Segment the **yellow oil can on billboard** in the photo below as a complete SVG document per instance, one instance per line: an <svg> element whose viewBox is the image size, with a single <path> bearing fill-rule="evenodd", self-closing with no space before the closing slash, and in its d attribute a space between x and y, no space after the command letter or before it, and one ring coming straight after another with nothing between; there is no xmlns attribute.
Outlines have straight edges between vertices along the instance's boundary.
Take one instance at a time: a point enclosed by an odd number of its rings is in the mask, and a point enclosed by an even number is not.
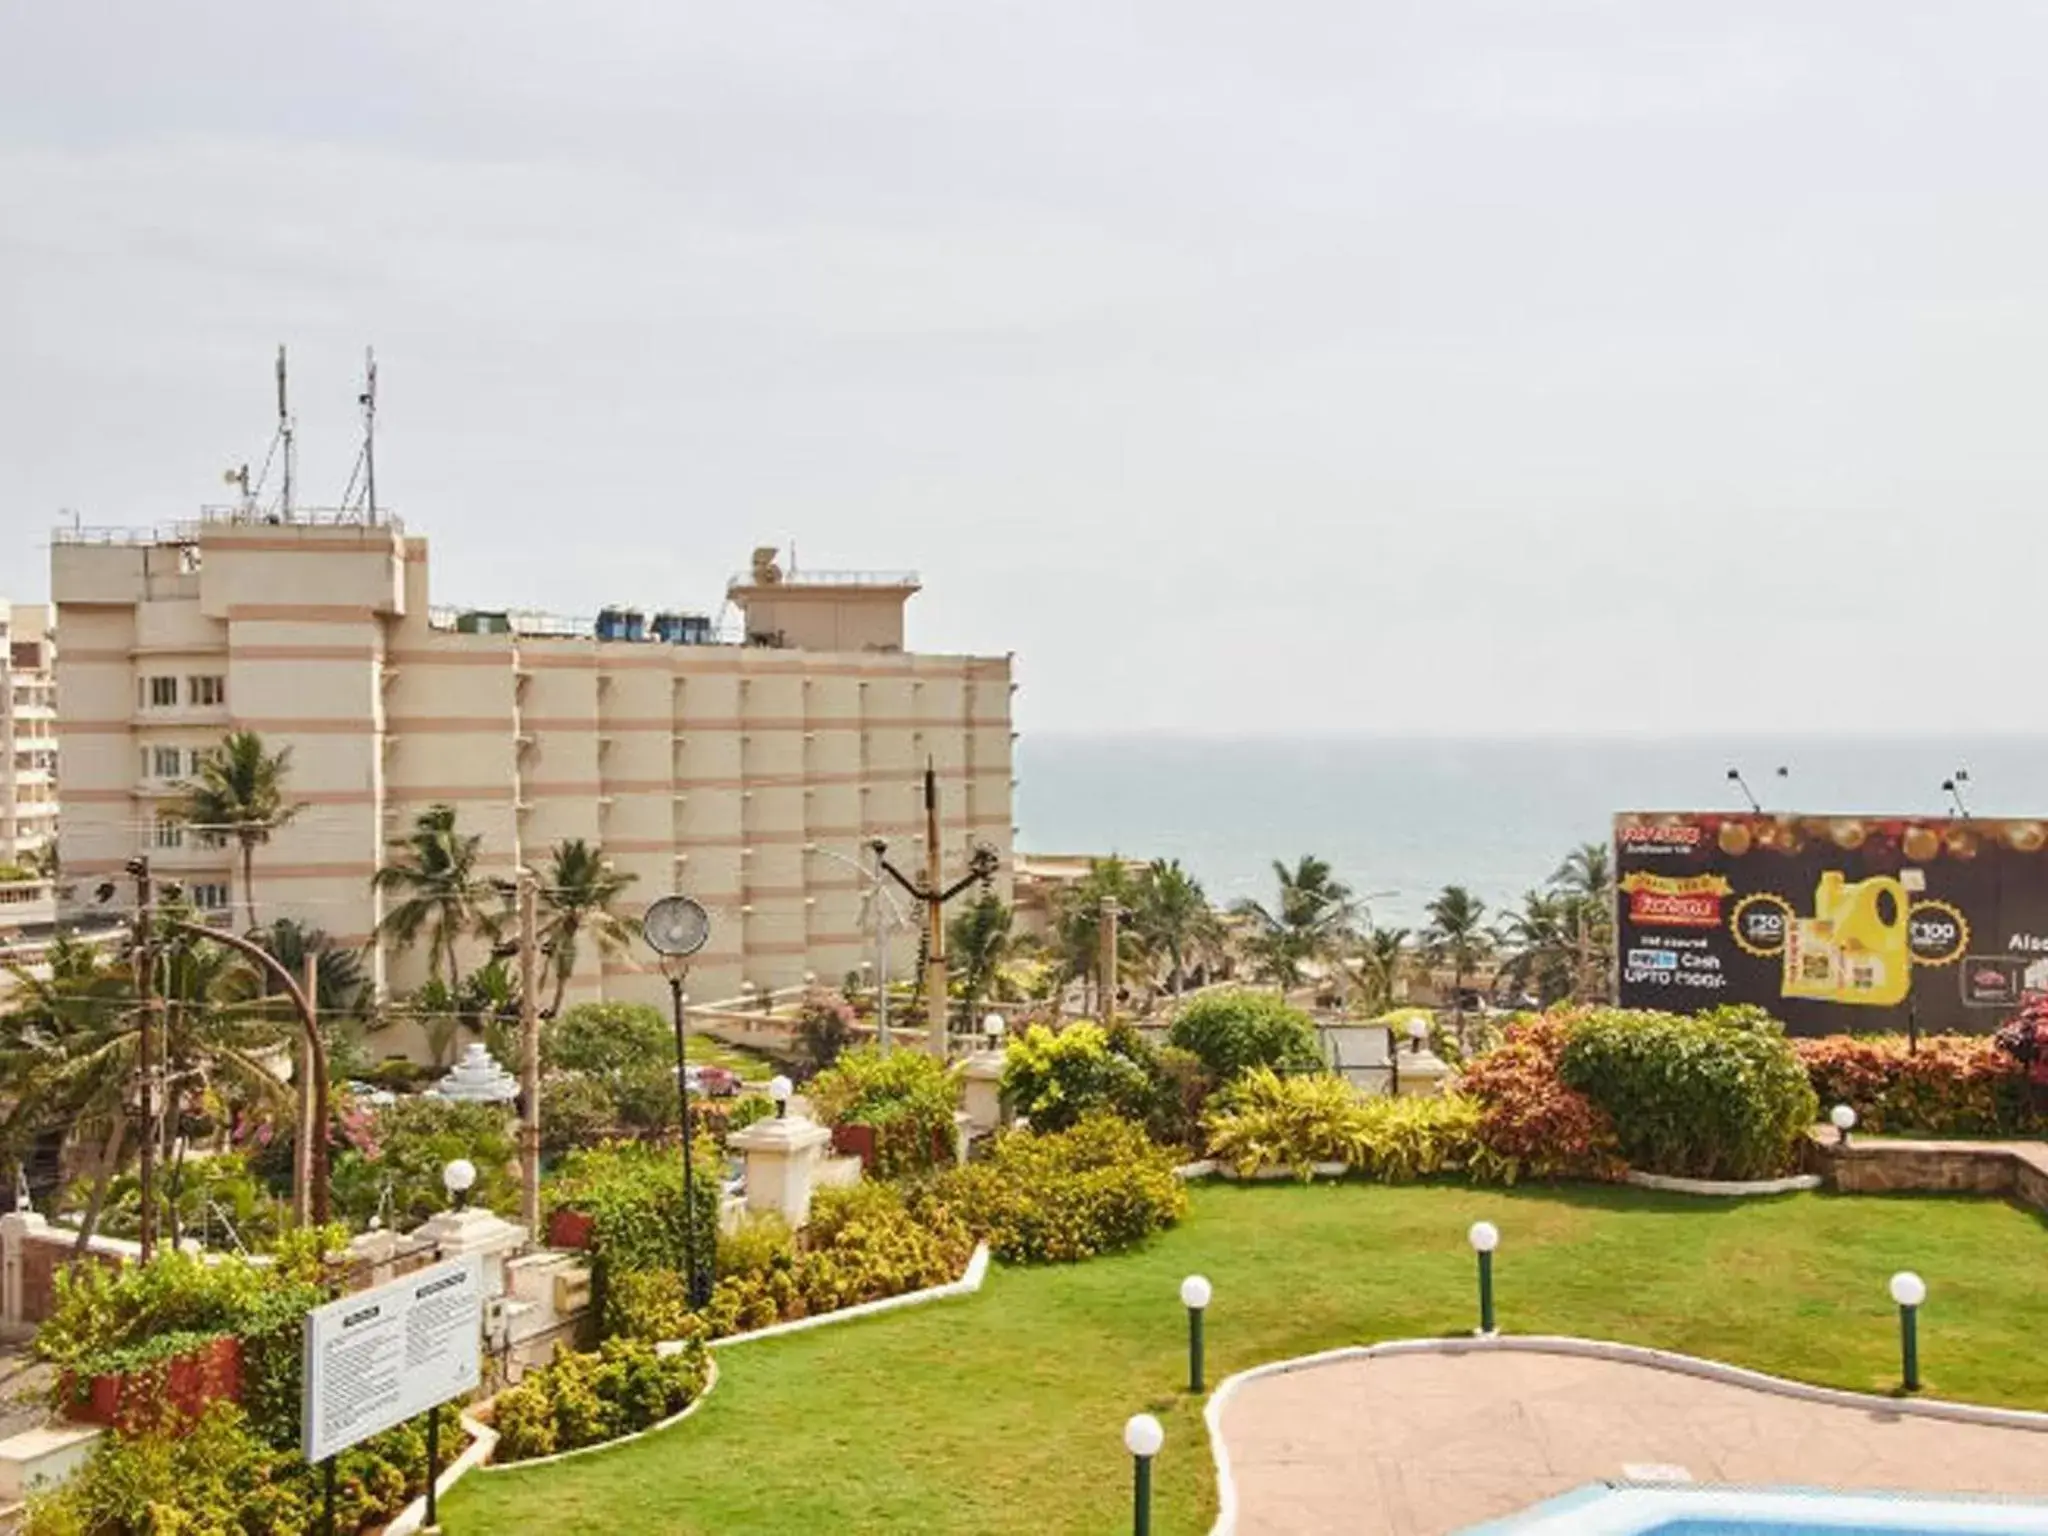
<svg viewBox="0 0 2048 1536"><path fill-rule="evenodd" d="M1903 882L1887 874L1851 882L1838 870L1822 872L1815 893L1813 915L1795 917L1785 937L1782 995L1851 1004L1889 1007L1905 999L1911 985L1913 960L1908 925L1910 902Z"/></svg>

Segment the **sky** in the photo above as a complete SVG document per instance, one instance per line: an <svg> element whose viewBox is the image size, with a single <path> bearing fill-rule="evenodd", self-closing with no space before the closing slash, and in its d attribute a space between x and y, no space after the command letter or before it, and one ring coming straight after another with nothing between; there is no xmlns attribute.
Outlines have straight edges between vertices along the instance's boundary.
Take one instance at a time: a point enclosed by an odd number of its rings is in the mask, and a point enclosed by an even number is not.
<svg viewBox="0 0 2048 1536"><path fill-rule="evenodd" d="M433 541L436 600L587 613L610 601L713 609L754 544L796 542L800 565L919 569L910 640L921 649L1016 654L1026 732L2017 731L2039 726L2048 342L2047 8L2022 0L1939 7L1896 0L1467 0L677 4L0 4L0 596L41 596L53 524L132 525L187 517L270 438L274 348L290 346L305 501L338 502L355 455L363 347L380 361L379 497Z"/></svg>

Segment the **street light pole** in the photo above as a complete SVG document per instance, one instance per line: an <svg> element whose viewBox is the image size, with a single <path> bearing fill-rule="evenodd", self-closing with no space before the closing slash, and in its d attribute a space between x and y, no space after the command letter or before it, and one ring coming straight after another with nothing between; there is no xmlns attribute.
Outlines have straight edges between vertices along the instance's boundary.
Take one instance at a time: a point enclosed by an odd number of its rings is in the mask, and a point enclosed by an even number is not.
<svg viewBox="0 0 2048 1536"><path fill-rule="evenodd" d="M277 958L253 941L230 931L174 919L164 925L171 930L225 945L258 964L280 985L299 1017L312 1070L313 1109L318 1131L311 1138L309 1203L313 1225L323 1225L329 1220L329 1078L327 1057L319 1032L313 997Z"/></svg>
<svg viewBox="0 0 2048 1536"><path fill-rule="evenodd" d="M137 1054L142 1135L139 1153L139 1258L145 1266L153 1259L156 1233L155 1180L157 1153L157 1090L155 1063L154 893L148 857L139 856L129 861L126 869L135 879L136 901L132 944L138 1012Z"/></svg>
<svg viewBox="0 0 2048 1536"><path fill-rule="evenodd" d="M684 986L688 968L686 964L670 967L668 978L671 992L676 1053L676 1066L681 1122L684 1181L683 1244L687 1294L693 1310L702 1310L710 1301L710 1284L698 1261L696 1203L686 1044L686 998Z"/></svg>

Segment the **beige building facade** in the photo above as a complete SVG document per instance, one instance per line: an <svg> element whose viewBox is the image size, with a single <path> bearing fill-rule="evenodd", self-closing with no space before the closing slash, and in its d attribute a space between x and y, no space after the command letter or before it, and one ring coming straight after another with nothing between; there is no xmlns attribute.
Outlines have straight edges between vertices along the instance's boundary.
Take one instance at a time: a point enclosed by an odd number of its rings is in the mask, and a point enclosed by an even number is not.
<svg viewBox="0 0 2048 1536"><path fill-rule="evenodd" d="M301 809L255 856L257 919L292 917L369 951L378 981L399 992L423 979L426 955L373 940L385 907L370 878L423 809L453 805L461 831L481 835L484 872L510 878L523 863L544 875L551 847L581 837L637 879L620 905L632 911L673 890L695 895L712 913L714 932L688 983L698 1002L846 977L873 957L858 872L868 839L887 838L899 863L922 862L922 772L928 758L940 776L942 870L959 872L976 842L997 849L1006 894L1012 837L1011 659L918 654L903 650L903 608L918 588L915 576L783 572L767 550L727 590L748 638L723 644L706 618L616 608L588 624L510 612L446 611L429 606L427 542L390 521L267 519L236 509L155 534L60 532L52 552L66 802L61 855L74 889L86 894L140 851L202 907L241 907L234 857L161 815L199 753L240 728L291 752L287 794ZM666 985L646 951L604 958L586 941L568 997L661 1001ZM899 934L892 965L911 964L917 938Z"/></svg>
<svg viewBox="0 0 2048 1536"><path fill-rule="evenodd" d="M48 605L0 602L0 654L7 660L7 685L0 697L0 865L18 865L52 841L57 833L58 803L57 742L53 623Z"/></svg>

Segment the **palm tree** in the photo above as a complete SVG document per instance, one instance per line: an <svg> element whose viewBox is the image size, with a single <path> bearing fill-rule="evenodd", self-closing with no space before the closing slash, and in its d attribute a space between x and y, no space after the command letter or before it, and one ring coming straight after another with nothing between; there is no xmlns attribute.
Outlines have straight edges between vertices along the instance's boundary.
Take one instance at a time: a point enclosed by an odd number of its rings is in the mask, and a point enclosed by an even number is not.
<svg viewBox="0 0 2048 1536"><path fill-rule="evenodd" d="M1520 910L1507 915L1501 925L1500 940L1506 952L1503 975L1524 991L1532 990L1545 1006L1571 994L1575 986L1575 952L1573 944L1573 913L1569 898L1559 891L1530 891L1524 893Z"/></svg>
<svg viewBox="0 0 2048 1536"><path fill-rule="evenodd" d="M981 1001L991 992L1012 946L1013 910L992 893L983 894L953 917L948 926L948 952L959 969L960 987L970 1019Z"/></svg>
<svg viewBox="0 0 2048 1536"><path fill-rule="evenodd" d="M595 938L602 953L616 953L626 948L637 931L632 920L612 914L609 906L638 876L617 871L600 850L579 838L559 842L552 851L548 877L541 890L540 901L546 912L539 929L543 955L548 956L554 980L550 1013L559 1014L565 991L577 963L579 935L587 931Z"/></svg>
<svg viewBox="0 0 2048 1536"><path fill-rule="evenodd" d="M1278 983L1283 992L1301 984L1304 965L1331 957L1351 933L1357 904L1349 887L1334 878L1330 864L1320 858L1304 854L1292 870L1279 860L1272 862L1280 893L1276 908L1270 909L1248 898L1237 903L1232 910L1252 922L1254 930L1246 945L1260 976Z"/></svg>
<svg viewBox="0 0 2048 1536"><path fill-rule="evenodd" d="M1568 854L1550 880L1565 902L1565 921L1576 953L1572 994L1580 1000L1599 1001L1607 997L1611 975L1614 944L1614 872L1612 851L1607 843L1584 843Z"/></svg>
<svg viewBox="0 0 2048 1536"><path fill-rule="evenodd" d="M1464 1012L1465 979L1490 953L1490 937L1484 925L1485 904L1463 886L1449 885L1427 907L1429 926L1422 935L1423 953L1432 966L1449 966L1453 972L1453 1025L1462 1051L1466 1042Z"/></svg>
<svg viewBox="0 0 2048 1536"><path fill-rule="evenodd" d="M105 1049L114 1037L131 1028L134 997L131 966L103 947L60 934L45 955L46 976L13 961L5 967L13 985L8 1007L0 1015L0 1081L10 1102L0 1129L8 1155L18 1163L38 1139L51 1133L99 1138L101 1149L93 1163L93 1188L77 1247L83 1253L97 1224L110 1184L122 1164L131 1129L125 1099L128 1080L126 1059Z"/></svg>
<svg viewBox="0 0 2048 1536"><path fill-rule="evenodd" d="M1078 980L1096 993L1096 1012L1101 1013L1111 1000L1101 997L1100 955L1101 917L1105 903L1112 903L1123 913L1137 910L1139 889L1126 861L1115 855L1091 861L1089 873L1078 882L1061 890L1056 897L1052 928L1053 950L1059 966L1059 988L1062 996L1068 984ZM1117 967L1119 975L1142 958L1142 942L1127 926L1119 925Z"/></svg>
<svg viewBox="0 0 2048 1536"><path fill-rule="evenodd" d="M1169 963L1168 982L1171 992L1178 996L1183 987L1190 957L1197 954L1214 953L1222 944L1223 928L1199 881L1174 860L1154 860L1139 877L1134 929L1142 942L1164 953Z"/></svg>
<svg viewBox="0 0 2048 1536"><path fill-rule="evenodd" d="M315 957L317 995L312 999L320 1015L359 1015L367 1002L369 986L360 954L337 944L328 934L318 928L306 927L290 919L275 919L258 940L295 978L303 979L307 957ZM266 974L266 993L275 996Z"/></svg>
<svg viewBox="0 0 2048 1536"><path fill-rule="evenodd" d="M1361 956L1368 992L1369 1016L1375 1016L1387 1012L1397 1004L1402 966L1406 962L1408 929L1374 927L1364 937Z"/></svg>
<svg viewBox="0 0 2048 1536"><path fill-rule="evenodd" d="M372 876L373 888L399 898L380 920L377 931L408 947L427 934L429 970L442 980L451 998L460 988L460 972L457 951L460 941L473 931L494 937L500 917L489 905L494 888L476 872L483 837L458 832L454 807L438 803L422 811L390 862Z"/></svg>
<svg viewBox="0 0 2048 1536"><path fill-rule="evenodd" d="M182 794L170 813L210 838L233 838L240 846L242 890L248 932L257 927L253 886L253 850L294 817L300 807L285 800L284 787L291 756L289 747L269 755L256 731L232 731L216 747L199 756L195 778L177 785Z"/></svg>

